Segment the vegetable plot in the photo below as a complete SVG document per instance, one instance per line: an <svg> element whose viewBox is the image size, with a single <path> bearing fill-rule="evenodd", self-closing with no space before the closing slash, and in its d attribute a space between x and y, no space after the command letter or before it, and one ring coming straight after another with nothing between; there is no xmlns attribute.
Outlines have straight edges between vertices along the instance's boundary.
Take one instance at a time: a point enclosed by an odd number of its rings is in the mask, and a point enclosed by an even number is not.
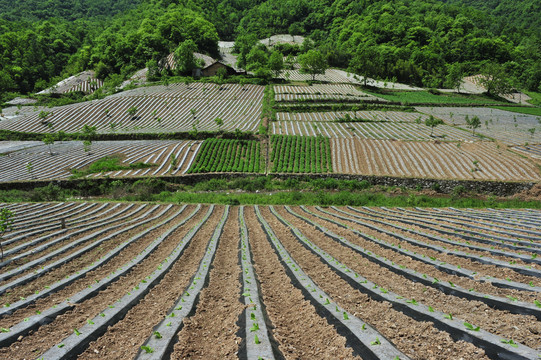
<svg viewBox="0 0 541 360"><path fill-rule="evenodd" d="M332 167L330 143L329 138L321 137L285 136L273 135L271 138L271 145L272 149L270 154L271 168L271 172L308 173L323 173L332 172Z"/></svg>
<svg viewBox="0 0 541 360"><path fill-rule="evenodd" d="M385 140L331 139L333 171L337 173L351 173L355 174L393 176L445 179L474 179L512 181L536 181L540 179L539 169L530 161L510 152L499 148L496 144L485 142L467 143L392 141Z"/></svg>
<svg viewBox="0 0 541 360"><path fill-rule="evenodd" d="M258 173L264 171L264 166L262 160L259 142L254 140L242 140L220 139L213 138L205 140L197 154L193 163L187 172L188 173L225 172L254 172Z"/></svg>
<svg viewBox="0 0 541 360"><path fill-rule="evenodd" d="M3 204L14 213L14 231L6 236L7 262L1 263L0 357L8 359L157 359L167 355L172 358L269 359L427 359L534 359L541 355L541 297L537 253L541 246L541 212L532 210L509 210L407 209L287 206L251 207L88 203L36 204ZM66 217L66 228L60 227L59 217Z"/></svg>
<svg viewBox="0 0 541 360"><path fill-rule="evenodd" d="M91 148L85 150L83 143L77 141L56 143L51 146L52 155L46 145L38 146L10 153L10 155L0 157L0 181L14 181L56 179L64 179L72 176L74 172L84 174L88 177L126 177L176 175L184 175L190 166L201 143L197 141L102 141L92 142ZM118 165L125 170L102 171L99 166L92 166L107 158L113 158L118 159Z"/></svg>
<svg viewBox="0 0 541 360"><path fill-rule="evenodd" d="M238 129L244 131L256 131L259 125L264 86L227 84L223 85L198 83L196 84L173 84L167 87L163 86L146 87L115 94L102 99L48 109L45 117L38 112L28 115L2 121L0 125L0 129L24 132L49 133L51 124L55 130L70 133L80 132L84 125L95 126L98 133L147 133L234 130ZM216 124L217 117L223 121L222 125Z"/></svg>

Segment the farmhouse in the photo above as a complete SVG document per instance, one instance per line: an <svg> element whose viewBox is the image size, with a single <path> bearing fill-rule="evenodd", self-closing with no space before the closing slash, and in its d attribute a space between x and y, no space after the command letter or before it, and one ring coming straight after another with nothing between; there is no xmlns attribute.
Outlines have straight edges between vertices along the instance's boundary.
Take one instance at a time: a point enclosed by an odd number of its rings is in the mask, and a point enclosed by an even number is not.
<svg viewBox="0 0 541 360"><path fill-rule="evenodd" d="M195 61L200 64L200 67L197 67L192 70L192 76L197 78L200 77L204 77L215 76L221 68L225 69L228 75L234 75L238 72L231 66L226 64L226 63L201 53L194 53ZM166 59L165 63L163 66L173 70L176 68L176 64L174 60L174 55L172 52Z"/></svg>

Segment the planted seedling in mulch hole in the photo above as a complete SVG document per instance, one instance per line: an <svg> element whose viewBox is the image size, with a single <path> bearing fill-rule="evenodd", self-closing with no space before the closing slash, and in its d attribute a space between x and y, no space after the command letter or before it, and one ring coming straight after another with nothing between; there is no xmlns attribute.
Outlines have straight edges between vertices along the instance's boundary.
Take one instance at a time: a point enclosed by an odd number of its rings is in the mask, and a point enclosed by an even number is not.
<svg viewBox="0 0 541 360"><path fill-rule="evenodd" d="M149 346L141 346L141 349L145 351L145 353L153 353L154 351L154 349Z"/></svg>
<svg viewBox="0 0 541 360"><path fill-rule="evenodd" d="M344 320L349 320L348 314L347 314L344 310L343 315Z"/></svg>
<svg viewBox="0 0 541 360"><path fill-rule="evenodd" d="M75 328L74 331L75 335L77 335L77 336L81 335L81 332L77 331L79 330Z"/></svg>
<svg viewBox="0 0 541 360"><path fill-rule="evenodd" d="M259 326L258 323L254 323L252 327L250 329L251 332L259 330Z"/></svg>
<svg viewBox="0 0 541 360"><path fill-rule="evenodd" d="M162 335L157 331L156 331L153 333L154 335L157 339L161 339L162 337Z"/></svg>
<svg viewBox="0 0 541 360"><path fill-rule="evenodd" d="M444 317L450 320L454 319L453 318L453 317L451 313L447 314L445 314Z"/></svg>
<svg viewBox="0 0 541 360"><path fill-rule="evenodd" d="M260 341L257 335L254 335L254 340L255 344L260 344Z"/></svg>
<svg viewBox="0 0 541 360"><path fill-rule="evenodd" d="M468 329L474 331L479 331L480 329L480 327L479 326L475 327L471 324L467 322L464 322L464 326Z"/></svg>
<svg viewBox="0 0 541 360"><path fill-rule="evenodd" d="M373 345L381 345L381 342L378 336L376 339L376 340L371 342L370 344Z"/></svg>
<svg viewBox="0 0 541 360"><path fill-rule="evenodd" d="M534 300L534 304L539 308L541 308L541 302L537 301L539 300Z"/></svg>
<svg viewBox="0 0 541 360"><path fill-rule="evenodd" d="M501 339L501 342L509 345L516 348L518 347L518 343L517 345L512 339L507 340L505 339Z"/></svg>

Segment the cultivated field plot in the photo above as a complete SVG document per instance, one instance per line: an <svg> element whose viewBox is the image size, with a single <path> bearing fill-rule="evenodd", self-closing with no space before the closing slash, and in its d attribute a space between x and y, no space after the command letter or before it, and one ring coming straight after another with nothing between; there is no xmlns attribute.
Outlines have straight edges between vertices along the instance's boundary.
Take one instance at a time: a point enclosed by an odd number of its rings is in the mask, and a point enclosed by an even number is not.
<svg viewBox="0 0 541 360"><path fill-rule="evenodd" d="M479 133L512 145L523 145L526 143L532 144L541 143L541 118L537 116L506 111L497 109L485 108L457 107L417 107L416 110L426 114L431 114L446 121L447 123L459 125L465 128L466 124L466 115L470 118L477 115L481 122L481 127L475 131ZM530 129L535 129L533 135Z"/></svg>
<svg viewBox="0 0 541 360"><path fill-rule="evenodd" d="M358 90L353 85L345 84L316 84L309 86L274 86L275 100L279 102L305 100L312 100L316 101L327 100L357 101L368 100L381 100L373 96Z"/></svg>
<svg viewBox="0 0 541 360"><path fill-rule="evenodd" d="M420 118L423 123L428 117L427 115L414 112L382 111L330 111L326 112L306 112L302 113L288 112L278 112L276 115L278 121L308 121L312 122L321 121L333 121L345 118L347 114L354 119L362 119L375 122L381 121L390 122L413 122L417 119Z"/></svg>
<svg viewBox="0 0 541 360"><path fill-rule="evenodd" d="M123 177L169 175L181 175L187 172L194 159L201 142L197 141L105 141L93 142L87 152L81 142L77 141L57 143L49 147L41 145L9 153L8 155L0 156L0 181L20 181L54 179L65 179L72 175L71 169L83 170L91 164L105 157L120 157L122 164L128 166L135 163L154 164L154 166L143 169L131 169L92 174L88 177ZM172 158L176 159L172 164Z"/></svg>
<svg viewBox="0 0 541 360"><path fill-rule="evenodd" d="M541 145L529 145L527 146L517 146L513 147L513 149L521 152L532 157L537 159L541 159Z"/></svg>
<svg viewBox="0 0 541 360"><path fill-rule="evenodd" d="M228 207L220 206L87 203L7 204L16 214L16 229L4 238L5 257L0 266L1 319L0 356L5 359L51 359L68 358L91 359L149 359L171 354L171 358L247 359L437 359L534 359L541 355L540 261L536 256L541 250L541 212L525 210L489 210L286 207ZM62 230L59 219L64 217L67 228Z"/></svg>
<svg viewBox="0 0 541 360"><path fill-rule="evenodd" d="M346 173L406 177L416 177L442 179L474 179L512 181L539 181L541 175L535 164L530 161L510 152L497 147L494 143L488 142L465 143L396 141L376 140L337 139L331 139L331 148L333 171L337 173Z"/></svg>
<svg viewBox="0 0 541 360"><path fill-rule="evenodd" d="M265 171L265 165L261 156L260 143L254 140L242 140L220 139L213 138L205 140L201 146L193 163L187 173L225 172L254 172L258 173Z"/></svg>
<svg viewBox="0 0 541 360"><path fill-rule="evenodd" d="M271 171L277 173L327 173L332 171L330 139L325 137L289 136L273 135L271 138L271 146L270 163Z"/></svg>
<svg viewBox="0 0 541 360"><path fill-rule="evenodd" d="M220 85L204 83L174 84L167 86L144 87L112 95L104 99L48 109L46 118L40 117L40 112L17 118L0 121L0 129L25 132L47 133L51 131L49 123L57 131L61 130L69 133L80 132L84 125L96 126L99 133L173 132L233 130L254 131L259 127L264 86L251 85L242 86L233 84ZM216 123L215 118L220 118L224 123L220 126Z"/></svg>
<svg viewBox="0 0 541 360"><path fill-rule="evenodd" d="M431 129L423 124L418 125L414 123L380 122L350 122L346 123L330 122L280 121L272 122L272 134L285 135L323 136L335 138L386 139L421 140L471 141L478 141L479 138L466 131L447 125L442 125L435 127L431 137Z"/></svg>

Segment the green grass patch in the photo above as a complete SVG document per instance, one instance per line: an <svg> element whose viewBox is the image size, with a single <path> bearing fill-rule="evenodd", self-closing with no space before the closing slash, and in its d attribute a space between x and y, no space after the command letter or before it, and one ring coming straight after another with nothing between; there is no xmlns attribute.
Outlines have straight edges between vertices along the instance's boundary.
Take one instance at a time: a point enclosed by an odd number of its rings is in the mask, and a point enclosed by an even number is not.
<svg viewBox="0 0 541 360"><path fill-rule="evenodd" d="M533 107L519 107L521 106L513 107L502 107L494 106L493 108L502 110L507 111L525 114L536 116L541 116L541 108Z"/></svg>
<svg viewBox="0 0 541 360"><path fill-rule="evenodd" d="M531 104L537 106L541 106L541 92L524 91L524 93L531 97L531 100L527 101Z"/></svg>
<svg viewBox="0 0 541 360"><path fill-rule="evenodd" d="M320 190L315 192L311 191L304 192L294 191L284 191L265 193L239 193L219 192L203 193L181 192L163 192L153 197L156 201L180 203L198 203L240 205L285 205L354 206L373 206L406 207L414 206L425 207L439 207L478 208L541 208L541 203L534 201L527 202L514 199L508 200L496 200L492 199L486 200L467 197L434 197L413 194L396 196L385 193L375 193L370 191L356 192L346 191L332 192Z"/></svg>
<svg viewBox="0 0 541 360"><path fill-rule="evenodd" d="M396 91L382 90L378 92L362 89L366 92L377 97L383 98L390 101L403 103L404 104L413 104L417 103L428 104L505 104L506 102L493 99L482 95L472 94L441 93L437 93L426 91Z"/></svg>
<svg viewBox="0 0 541 360"><path fill-rule="evenodd" d="M88 175L93 174L104 172L115 171L127 170L140 169L150 168L157 165L155 164L147 164L140 162L133 163L127 165L122 163L119 157L112 156L108 156L98 160L92 163L85 168L81 170L73 169L72 172L74 178L84 177Z"/></svg>

